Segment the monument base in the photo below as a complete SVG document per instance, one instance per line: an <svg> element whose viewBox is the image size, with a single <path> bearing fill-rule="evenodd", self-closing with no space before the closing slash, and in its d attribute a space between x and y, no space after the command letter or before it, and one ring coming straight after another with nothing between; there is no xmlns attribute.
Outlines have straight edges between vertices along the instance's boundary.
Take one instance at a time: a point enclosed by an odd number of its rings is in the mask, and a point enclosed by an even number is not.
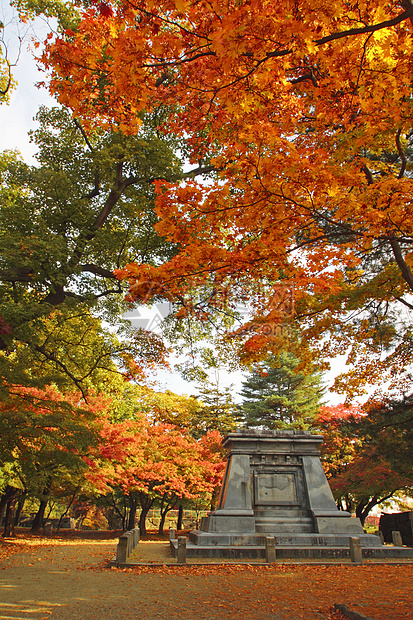
<svg viewBox="0 0 413 620"><path fill-rule="evenodd" d="M195 543L189 540L186 547L186 558L227 559L243 561L254 560L265 561L266 556L265 543L259 544L261 542L258 538L254 541L249 540L247 544L234 543L220 544L225 541L213 544L205 544L206 542L211 543L203 538L198 538ZM319 544L320 540L315 538L312 545L306 546L303 539L296 540L296 545L288 541L284 543L276 543L276 560L282 560L343 560L351 558L348 538L342 546ZM361 549L363 559L372 559L383 560L388 559L413 560L413 549L405 547L382 546L379 539L379 545L370 545L371 541L369 536L369 540L361 538ZM177 539L171 539L170 544L172 555L177 558ZM197 535L196 530L190 534Z"/></svg>
<svg viewBox="0 0 413 620"><path fill-rule="evenodd" d="M350 553L350 538L359 538L363 556L374 558L413 558L413 549L393 547L384 547L378 537L364 533L360 520L337 508L319 459L319 447L323 438L308 431L273 431L241 430L227 435L222 444L229 449L227 466L217 508L202 520L200 528L190 533L186 554L190 557L253 559L264 559L266 555L266 537L275 538L276 558L348 558ZM170 540L173 554L177 554L177 540Z"/></svg>

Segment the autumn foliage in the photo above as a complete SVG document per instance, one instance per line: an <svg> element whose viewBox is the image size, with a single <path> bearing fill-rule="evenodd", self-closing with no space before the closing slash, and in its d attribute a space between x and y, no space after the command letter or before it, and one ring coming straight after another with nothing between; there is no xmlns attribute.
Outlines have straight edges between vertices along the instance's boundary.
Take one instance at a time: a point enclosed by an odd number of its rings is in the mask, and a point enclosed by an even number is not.
<svg viewBox="0 0 413 620"><path fill-rule="evenodd" d="M219 432L209 431L197 441L187 429L170 424L153 422L142 412L133 419L117 422L112 419L110 398L90 393L86 403L80 393L70 392L63 394L52 387L42 390L15 386L13 396L0 407L0 454L1 470L0 521L7 506L11 504L15 511L17 499L26 496L38 499L40 503L39 529L48 501L59 500L64 504L67 497L90 497L95 500L117 492L122 494L130 504L129 525L133 528L137 509L141 511L141 528L144 532L147 511L157 501L164 516L181 498L192 499L202 497L208 503L216 492L223 475L224 461Z"/></svg>
<svg viewBox="0 0 413 620"><path fill-rule="evenodd" d="M363 523L367 515L373 507L390 498L398 491L410 495L413 482L411 471L411 459L408 455L411 451L411 443L407 435L410 431L411 424L404 424L404 430L400 433L404 437L397 443L390 439L394 432L399 433L399 421L395 417L386 419L382 412L386 407L385 403L376 404L376 410L370 404L364 407L339 405L322 407L321 411L316 420L316 424L325 437L321 449L322 462L331 488L340 508L355 512ZM408 407L399 405L407 418Z"/></svg>
<svg viewBox="0 0 413 620"><path fill-rule="evenodd" d="M408 332L394 329L389 303L412 309L407 296L413 289L411 245L413 221L410 206L413 188L410 176L412 35L413 9L410 0L372 3L309 1L275 3L264 0L193 2L183 0L154 2L141 0L134 2L113 2L105 12L95 7L86 11L77 29L49 42L42 60L51 73L50 89L86 123L129 133L139 132L143 111L167 106L170 115L162 129L185 139L187 158L213 174L209 182L157 183L159 224L156 229L179 247L178 255L158 266L131 264L117 275L130 280L130 300L148 299L157 289L168 299L192 298L194 288L214 284L215 290L233 280L246 295L262 301L254 307L261 318L270 314L267 289L277 282L294 289L296 318L306 331L306 339L330 354L350 352L350 361L359 364L355 375L348 376L345 388L354 396L364 381L388 378L399 387L397 378L387 370L403 368L411 351ZM272 347L274 336L259 329L247 339L247 352ZM329 332L331 343L318 344ZM380 354L391 347L391 354L380 358ZM265 283L258 292L253 283ZM186 311L194 311L188 301ZM354 311L355 321L347 321Z"/></svg>

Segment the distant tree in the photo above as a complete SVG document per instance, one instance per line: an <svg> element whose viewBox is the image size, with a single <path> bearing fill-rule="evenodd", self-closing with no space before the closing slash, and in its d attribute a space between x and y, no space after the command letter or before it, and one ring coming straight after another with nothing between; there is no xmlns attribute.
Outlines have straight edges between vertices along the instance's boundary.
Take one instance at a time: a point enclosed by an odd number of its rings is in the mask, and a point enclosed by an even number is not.
<svg viewBox="0 0 413 620"><path fill-rule="evenodd" d="M211 377L207 377L202 381L198 381L198 392L197 396L198 408L194 416L192 423L193 431L195 435L200 436L211 430L215 430L224 435L234 430L240 423L240 419L239 412L233 398L230 387L222 387L220 384L219 372L217 372Z"/></svg>
<svg viewBox="0 0 413 620"><path fill-rule="evenodd" d="M355 513L363 523L372 508L393 497L396 493L403 491L408 495L412 492L413 484L412 451L413 453L412 432L413 419L411 398L403 401L390 401L386 403L369 403L361 407L340 405L323 408L315 421L325 437L321 453L323 465L338 507Z"/></svg>
<svg viewBox="0 0 413 620"><path fill-rule="evenodd" d="M320 373L316 372L307 373L303 370L298 370L300 361L292 352L282 351L279 355L274 355L265 362L256 365L243 383L241 394L244 400L240 408L245 426L252 427L260 426L270 429L296 428L306 430L312 426L314 419L320 408L323 391Z"/></svg>
<svg viewBox="0 0 413 620"><path fill-rule="evenodd" d="M1 469L0 484L3 488L3 495L0 499L0 522L2 510L9 506L13 517L16 499L23 493L39 501L39 508L33 526L33 531L38 531L42 524L44 512L49 501L56 493L61 497L72 493L86 483L85 475L87 467L83 458L97 442L97 418L107 406L103 398L90 393L87 406L80 393L61 394L53 386L44 390L15 386L13 395L0 404L0 465ZM9 535L9 524L6 523L5 535Z"/></svg>
<svg viewBox="0 0 413 620"><path fill-rule="evenodd" d="M139 527L142 534L146 533L146 520L148 512L156 502L161 506L161 531L167 513L182 498L196 498L205 493L210 499L223 476L224 460L220 444L221 436L216 432L209 432L198 441L187 431L169 424L154 424L143 414L140 419L132 420L116 423L105 422L102 427L99 447L91 453L87 460L90 467L88 478L101 495L108 494L113 499L118 489L122 492L129 506L129 515L125 525L127 529L134 528L137 510L140 506Z"/></svg>
<svg viewBox="0 0 413 620"><path fill-rule="evenodd" d="M233 399L230 388L221 388L218 379L211 381L205 376L197 385L199 393L195 396L178 395L169 390L163 392L157 391L148 386L136 385L127 386L122 399L114 403L113 417L117 421L130 419L145 413L152 422L171 424L186 430L197 439L209 431L217 431L223 435L235 428L238 423L239 413Z"/></svg>

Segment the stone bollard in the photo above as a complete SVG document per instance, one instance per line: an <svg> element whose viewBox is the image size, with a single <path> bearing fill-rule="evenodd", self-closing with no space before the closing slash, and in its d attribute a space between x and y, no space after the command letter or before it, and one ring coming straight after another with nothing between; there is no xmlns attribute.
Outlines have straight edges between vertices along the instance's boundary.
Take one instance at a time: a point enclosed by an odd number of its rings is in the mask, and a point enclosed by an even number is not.
<svg viewBox="0 0 413 620"><path fill-rule="evenodd" d="M403 546L402 537L400 531L392 531L392 539L393 545L399 547Z"/></svg>
<svg viewBox="0 0 413 620"><path fill-rule="evenodd" d="M119 541L117 546L116 555L116 561L119 563L125 563L127 562L128 552L128 537L129 536L123 535L119 537Z"/></svg>
<svg viewBox="0 0 413 620"><path fill-rule="evenodd" d="M187 540L185 536L180 536L178 537L177 558L177 562L180 563L186 563L186 546Z"/></svg>
<svg viewBox="0 0 413 620"><path fill-rule="evenodd" d="M275 537L266 537L265 542L265 553L266 563L274 563L276 560Z"/></svg>
<svg viewBox="0 0 413 620"><path fill-rule="evenodd" d="M169 539L170 541L175 539L176 537L175 533L175 529L173 528L169 528Z"/></svg>
<svg viewBox="0 0 413 620"><path fill-rule="evenodd" d="M139 528L133 528L135 529L131 530L133 538L133 549L135 549L139 542L140 536L140 532Z"/></svg>
<svg viewBox="0 0 413 620"><path fill-rule="evenodd" d="M207 526L208 521L208 517L206 516L202 516L200 522L200 528L198 528L202 531L208 531L206 526Z"/></svg>
<svg viewBox="0 0 413 620"><path fill-rule="evenodd" d="M379 537L382 544L384 544L384 535L382 531L380 530L378 530L374 532L375 535Z"/></svg>
<svg viewBox="0 0 413 620"><path fill-rule="evenodd" d="M349 538L350 546L350 554L351 562L357 564L362 564L362 553L360 539L357 537L351 537Z"/></svg>

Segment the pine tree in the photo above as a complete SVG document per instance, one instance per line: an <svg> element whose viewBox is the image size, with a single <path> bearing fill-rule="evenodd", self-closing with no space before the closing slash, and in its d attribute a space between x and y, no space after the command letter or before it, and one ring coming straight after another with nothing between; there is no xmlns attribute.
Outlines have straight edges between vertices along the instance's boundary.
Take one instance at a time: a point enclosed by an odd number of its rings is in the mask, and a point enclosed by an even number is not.
<svg viewBox="0 0 413 620"><path fill-rule="evenodd" d="M201 436L211 430L218 430L223 436L232 431L239 425L239 416L229 387L222 387L219 383L219 375L217 372L214 379L208 380L206 379L198 384L199 393L197 399L201 405L193 419L193 426L195 430L195 436Z"/></svg>
<svg viewBox="0 0 413 620"><path fill-rule="evenodd" d="M261 427L269 429L284 429L289 428L306 430L310 428L316 415L319 411L323 390L320 373L314 372L308 374L301 370L297 371L299 360L292 352L282 351L279 355L273 356L266 362L256 365L243 384L242 394L244 401L240 407L245 427Z"/></svg>

